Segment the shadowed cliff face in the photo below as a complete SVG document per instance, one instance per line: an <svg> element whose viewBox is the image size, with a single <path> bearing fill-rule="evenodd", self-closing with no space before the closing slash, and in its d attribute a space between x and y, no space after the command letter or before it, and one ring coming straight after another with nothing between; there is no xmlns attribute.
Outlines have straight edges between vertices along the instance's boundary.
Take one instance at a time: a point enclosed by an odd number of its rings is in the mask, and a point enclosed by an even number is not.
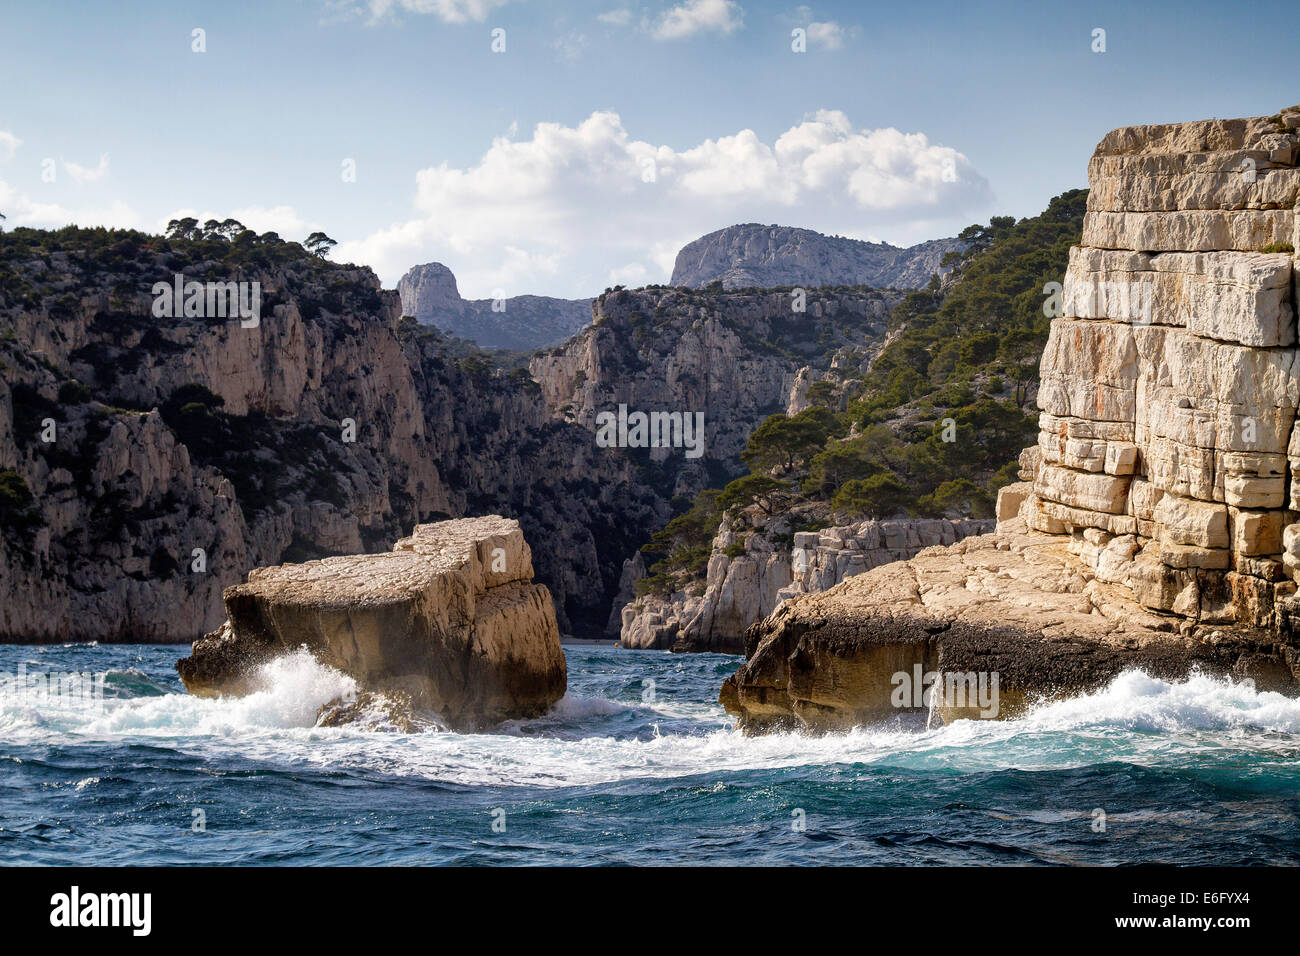
<svg viewBox="0 0 1300 956"><path fill-rule="evenodd" d="M624 559L664 517L667 509L624 454L594 447L590 431L552 420L536 386L521 375L507 376L476 355L457 362L437 333L402 320L396 294L383 292L372 272L291 254L220 260L229 244L170 242L134 233L75 230L54 234L20 230L0 236L5 274L0 313L0 640L190 641L222 621L221 592L254 567L327 555L385 550L416 522L493 511L517 518L533 546L537 578L553 591L562 629L603 626ZM180 272L189 280L259 282L261 294L260 324L246 329L237 318L155 317L151 286Z"/></svg>
<svg viewBox="0 0 1300 956"><path fill-rule="evenodd" d="M767 417L799 401L811 382L832 375L835 368L855 372L865 369L884 344L889 313L904 297L899 293L861 288L806 290L776 289L757 292L709 292L649 287L639 290L607 292L595 301L595 323L561 347L537 354L529 365L550 409L558 417L597 432L601 416L625 404L630 411L703 413L705 438L701 455L691 458L675 447L649 448L642 453L657 469L659 486L675 495L690 495L742 473L739 455L753 429Z"/></svg>

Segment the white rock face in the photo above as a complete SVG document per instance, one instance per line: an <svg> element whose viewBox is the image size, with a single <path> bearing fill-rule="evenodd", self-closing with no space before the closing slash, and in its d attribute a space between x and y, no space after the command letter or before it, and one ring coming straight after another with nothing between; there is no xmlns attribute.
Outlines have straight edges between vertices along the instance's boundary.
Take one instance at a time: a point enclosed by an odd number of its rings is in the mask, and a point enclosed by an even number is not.
<svg viewBox="0 0 1300 956"><path fill-rule="evenodd" d="M1144 606L1203 622L1275 625L1280 607L1295 593L1300 550L1295 489L1289 479L1300 462L1296 426L1300 389L1296 344L1295 202L1300 188L1300 107L1272 117L1130 128L1114 131L1103 140L1090 163L1091 190L1081 246L1073 248L1062 294L1062 314L1054 318L1041 366L1039 460L1031 465L1032 489L1014 509L1037 531L1072 535L1071 547L1104 581L1128 585ZM999 509L1000 520L1011 520L1015 491Z"/></svg>
<svg viewBox="0 0 1300 956"><path fill-rule="evenodd" d="M679 591L668 598L640 597L623 607L620 643L630 648L667 648L677 645L691 650L741 653L746 629L769 615L783 601L794 596L824 591L847 579L881 565L913 557L927 547L952 544L968 536L986 533L994 528L993 520L912 519L879 521L871 520L778 538L779 528L763 528L744 537L742 554L731 554L742 541L724 520L714 541L703 592L697 595Z"/></svg>

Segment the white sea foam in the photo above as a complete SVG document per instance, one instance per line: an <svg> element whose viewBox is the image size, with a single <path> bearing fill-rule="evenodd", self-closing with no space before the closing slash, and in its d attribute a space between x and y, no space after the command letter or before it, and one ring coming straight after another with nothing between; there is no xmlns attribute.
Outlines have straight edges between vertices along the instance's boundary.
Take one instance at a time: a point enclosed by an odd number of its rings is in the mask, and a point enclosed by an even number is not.
<svg viewBox="0 0 1300 956"><path fill-rule="evenodd" d="M679 701L629 702L569 694L550 714L536 721L510 723L491 734L460 734L434 730L418 734L383 733L367 727L315 728L319 706L356 691L352 681L300 651L264 666L262 690L243 698L201 699L182 694L104 700L103 712L91 714L43 713L26 702L0 701L0 741L52 739L70 742L131 738L166 738L178 749L204 756L422 778L461 785L577 786L640 778L713 777L729 772L841 764L851 776L855 764L978 772L1011 767L1026 769L1061 768L1118 760L1141 763L1236 747L1295 759L1300 744L1300 701L1230 681L1199 676L1175 684L1127 671L1098 693L1038 705L1023 717L1008 721L961 721L931 730L906 718L845 733L814 737L788 733L747 738L735 732L718 706Z"/></svg>

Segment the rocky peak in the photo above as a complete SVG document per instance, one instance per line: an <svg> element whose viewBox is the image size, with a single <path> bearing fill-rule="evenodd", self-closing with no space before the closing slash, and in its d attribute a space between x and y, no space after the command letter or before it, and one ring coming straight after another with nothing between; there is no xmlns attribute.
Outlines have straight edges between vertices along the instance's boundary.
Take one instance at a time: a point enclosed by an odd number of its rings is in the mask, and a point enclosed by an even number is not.
<svg viewBox="0 0 1300 956"><path fill-rule="evenodd" d="M864 285L883 288L915 289L924 287L933 275L948 272L939 264L946 252L963 249L965 244L955 239L934 240L906 248L823 234L804 228L750 223L726 227L691 242L678 252L670 284L676 286L700 287L719 280L725 289L789 286Z"/></svg>
<svg viewBox="0 0 1300 956"><path fill-rule="evenodd" d="M552 346L564 341L591 321L591 299L564 299L545 296L521 295L499 299L468 300L461 298L453 272L441 263L433 262L412 267L399 281L398 288L404 314L412 316L423 324L436 326L444 331L470 340L482 347L526 351Z"/></svg>
<svg viewBox="0 0 1300 956"><path fill-rule="evenodd" d="M399 281L398 288L404 313L419 318L423 316L444 313L451 315L463 313L466 302L460 297L455 276L449 268L440 263L433 262L412 267Z"/></svg>

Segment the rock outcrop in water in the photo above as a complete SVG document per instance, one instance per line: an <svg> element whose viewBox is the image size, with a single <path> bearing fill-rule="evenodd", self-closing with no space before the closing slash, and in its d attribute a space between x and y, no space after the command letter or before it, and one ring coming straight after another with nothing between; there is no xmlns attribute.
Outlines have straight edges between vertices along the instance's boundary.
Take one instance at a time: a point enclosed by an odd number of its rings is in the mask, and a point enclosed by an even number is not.
<svg viewBox="0 0 1300 956"><path fill-rule="evenodd" d="M912 670L999 677L1004 717L1033 696L1091 689L1130 665L1175 678L1195 667L1253 678L1263 686L1296 693L1300 676L1295 578L1300 569L1299 487L1291 479L1300 458L1296 411L1300 400L1295 327L1295 203L1300 190L1300 107L1269 117L1118 129L1104 138L1090 163L1091 191L1081 247L1075 247L1041 365L1039 445L1022 457L1022 483L1002 491L999 532L861 575L821 595L789 601L747 636L747 662L722 690L723 703L749 729L796 725L827 730L894 713L894 677ZM949 716L972 715L944 693L933 703Z"/></svg>
<svg viewBox="0 0 1300 956"><path fill-rule="evenodd" d="M628 648L743 653L745 630L771 613L781 602L796 595L820 592L880 565L909 558L926 547L952 543L994 529L992 520L966 519L932 519L868 520L798 533L791 529L818 516L816 506L784 512L770 519L751 512L724 519L714 539L702 591L680 590L669 596L646 595L629 602L621 612L620 644ZM736 527L745 520L757 521L754 528Z"/></svg>
<svg viewBox="0 0 1300 956"><path fill-rule="evenodd" d="M964 248L966 244L956 239L933 240L905 248L882 243L828 236L808 229L751 223L730 226L706 235L681 248L677 256L669 285L700 287L719 280L724 289L796 286L866 285L879 288L923 289L934 275L948 271L941 264L944 254Z"/></svg>
<svg viewBox="0 0 1300 956"><path fill-rule="evenodd" d="M397 701L417 712L432 712L454 730L475 730L507 719L539 716L565 694L566 668L550 594L543 585L533 583L531 551L516 521L493 516L420 525L388 553L344 556L253 570L245 583L226 589L224 598L229 620L219 629L194 644L191 656L176 663L187 690L197 695L244 694L256 689L257 666L304 646L320 661L352 677L363 692Z"/></svg>

